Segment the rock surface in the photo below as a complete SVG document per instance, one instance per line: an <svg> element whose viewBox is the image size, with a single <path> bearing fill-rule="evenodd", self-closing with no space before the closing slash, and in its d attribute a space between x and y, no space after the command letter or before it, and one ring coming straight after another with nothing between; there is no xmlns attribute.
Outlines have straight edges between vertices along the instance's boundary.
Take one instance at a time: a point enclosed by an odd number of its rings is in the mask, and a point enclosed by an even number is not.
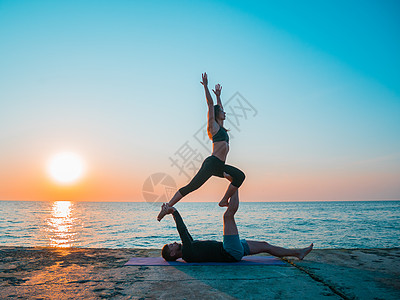
<svg viewBox="0 0 400 300"><path fill-rule="evenodd" d="M344 299L400 299L400 249L315 249L302 261L295 259L285 259L287 266L186 266L182 267L162 266L123 266L132 256L160 256L160 250L154 249L36 248L10 247L0 247L0 299L168 299Z"/></svg>

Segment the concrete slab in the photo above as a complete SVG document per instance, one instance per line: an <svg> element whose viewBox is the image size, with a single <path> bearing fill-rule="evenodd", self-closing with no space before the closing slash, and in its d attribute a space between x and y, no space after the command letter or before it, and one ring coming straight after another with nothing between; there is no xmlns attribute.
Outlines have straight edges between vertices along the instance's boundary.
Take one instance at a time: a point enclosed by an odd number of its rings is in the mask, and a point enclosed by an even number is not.
<svg viewBox="0 0 400 300"><path fill-rule="evenodd" d="M287 266L247 266L243 267L231 266L189 266L181 267L159 266L122 266L131 256L160 256L160 250L120 249L89 249L71 248L67 249L39 248L0 247L0 298L45 299L173 299L339 299L400 299L399 279L400 249L313 250L304 261L288 260Z"/></svg>
<svg viewBox="0 0 400 300"><path fill-rule="evenodd" d="M327 249L323 250L315 250L310 253L304 261L287 260L300 270L308 274L316 280L320 280L326 285L332 288L338 294L350 299L400 299L400 249L353 249L349 250L343 249Z"/></svg>

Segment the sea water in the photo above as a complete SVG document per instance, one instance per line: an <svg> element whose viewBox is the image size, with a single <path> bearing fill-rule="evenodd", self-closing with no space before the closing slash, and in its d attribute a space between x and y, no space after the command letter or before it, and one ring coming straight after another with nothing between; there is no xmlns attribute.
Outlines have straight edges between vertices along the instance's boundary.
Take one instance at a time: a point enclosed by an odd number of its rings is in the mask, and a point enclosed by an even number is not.
<svg viewBox="0 0 400 300"><path fill-rule="evenodd" d="M78 202L62 201L48 202L0 201L0 246L18 246L122 248L160 248L166 243L180 240L172 216L168 215L160 222L156 220L160 207L160 203L132 202ZM304 247L313 242L316 248L389 248L400 247L400 201L345 201L341 202L241 202L236 217L240 237L245 239L266 241L272 244L287 247ZM223 227L222 218L225 209L218 207L218 203L197 203L183 202L176 205L192 237L199 240L222 240Z"/></svg>

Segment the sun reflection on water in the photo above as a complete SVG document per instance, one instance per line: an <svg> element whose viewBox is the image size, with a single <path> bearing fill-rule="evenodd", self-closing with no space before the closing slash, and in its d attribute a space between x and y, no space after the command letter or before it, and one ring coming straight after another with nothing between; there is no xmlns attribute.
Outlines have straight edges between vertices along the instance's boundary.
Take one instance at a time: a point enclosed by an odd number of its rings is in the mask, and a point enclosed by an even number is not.
<svg viewBox="0 0 400 300"><path fill-rule="evenodd" d="M52 247L71 247L74 240L75 232L73 232L74 219L72 216L72 209L73 203L70 201L54 201L52 208L52 214L48 220L50 245Z"/></svg>

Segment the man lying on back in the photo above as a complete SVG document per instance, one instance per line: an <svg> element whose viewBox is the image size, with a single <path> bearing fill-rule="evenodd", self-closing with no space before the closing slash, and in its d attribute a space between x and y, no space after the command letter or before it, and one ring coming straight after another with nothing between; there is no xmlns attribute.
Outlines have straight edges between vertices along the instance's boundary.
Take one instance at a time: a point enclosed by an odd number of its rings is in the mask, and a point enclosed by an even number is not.
<svg viewBox="0 0 400 300"><path fill-rule="evenodd" d="M290 256L295 257L301 260L312 250L313 244L305 248L297 249L288 249L275 246L263 241L240 240L234 216L238 209L239 201L238 190L230 199L229 205L223 217L223 242L213 241L205 241L193 240L184 223L179 213L174 207L169 207L163 203L162 208L166 214L172 214L174 218L179 235L182 243L172 243L164 245L162 249L162 257L168 261L174 261L180 257L187 262L233 262L240 261L243 256L252 255L260 253L267 253L279 257Z"/></svg>

